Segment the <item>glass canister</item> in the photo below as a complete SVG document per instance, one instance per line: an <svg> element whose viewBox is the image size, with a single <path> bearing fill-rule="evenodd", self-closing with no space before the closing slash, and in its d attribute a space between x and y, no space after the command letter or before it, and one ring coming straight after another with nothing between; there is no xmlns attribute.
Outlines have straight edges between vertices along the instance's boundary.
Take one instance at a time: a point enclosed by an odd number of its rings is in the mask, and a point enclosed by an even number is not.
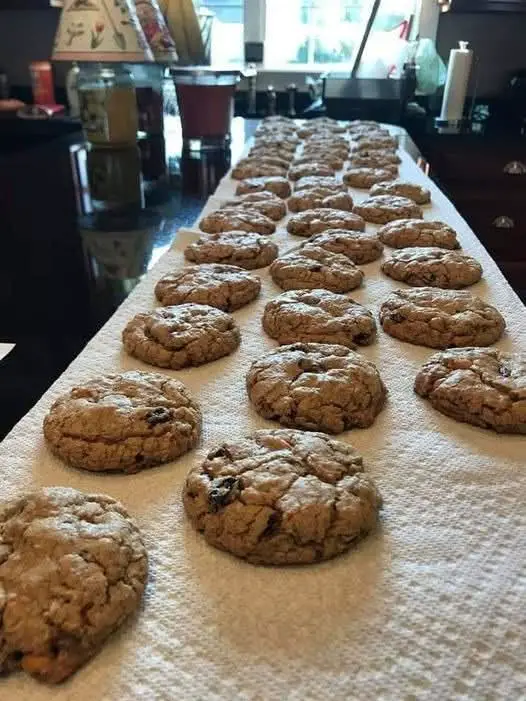
<svg viewBox="0 0 526 701"><path fill-rule="evenodd" d="M134 83L130 71L120 64L109 65L93 64L81 64L78 79L78 85L81 121L87 141L97 146L122 147L136 145L138 126L138 115Z"/></svg>
<svg viewBox="0 0 526 701"><path fill-rule="evenodd" d="M164 66L157 64L138 64L130 67L134 82L137 102L139 131L151 136L158 136L163 134L164 128L164 109L163 88Z"/></svg>
<svg viewBox="0 0 526 701"><path fill-rule="evenodd" d="M94 211L142 209L144 203L141 173L141 155L137 146L117 148L98 148L88 144L87 153L87 169L92 207Z"/></svg>

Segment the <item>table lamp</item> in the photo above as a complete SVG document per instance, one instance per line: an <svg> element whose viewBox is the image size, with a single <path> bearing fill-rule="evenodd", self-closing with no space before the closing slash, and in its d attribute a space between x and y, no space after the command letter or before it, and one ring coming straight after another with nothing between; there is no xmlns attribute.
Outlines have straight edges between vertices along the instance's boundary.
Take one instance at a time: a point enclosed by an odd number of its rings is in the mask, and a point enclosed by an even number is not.
<svg viewBox="0 0 526 701"><path fill-rule="evenodd" d="M132 76L124 64L152 62L153 56L133 4L130 0L65 0L54 45L53 61L76 61L79 65L78 85L81 121L87 141L97 146L123 147L136 145L138 121L135 90Z"/></svg>

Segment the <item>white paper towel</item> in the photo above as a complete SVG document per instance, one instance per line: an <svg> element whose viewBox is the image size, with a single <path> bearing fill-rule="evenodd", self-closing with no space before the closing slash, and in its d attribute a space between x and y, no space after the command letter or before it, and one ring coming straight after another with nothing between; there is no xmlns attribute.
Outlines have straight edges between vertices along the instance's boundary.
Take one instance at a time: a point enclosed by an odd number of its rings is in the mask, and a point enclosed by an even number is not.
<svg viewBox="0 0 526 701"><path fill-rule="evenodd" d="M450 121L458 121L463 118L464 106L472 63L473 56L473 52L467 48L469 42L461 41L459 43L460 48L451 50L448 65L447 74L440 117L441 120Z"/></svg>
<svg viewBox="0 0 526 701"><path fill-rule="evenodd" d="M122 500L139 522L148 543L151 570L144 605L138 616L109 642L98 656L63 686L50 689L21 674L0 681L0 701L249 701L382 701L449 700L514 701L524 697L525 601L525 436L502 436L445 418L412 392L414 375L433 350L401 343L380 331L376 343L359 351L377 364L389 390L389 402L372 427L341 435L364 455L366 468L381 487L385 501L381 528L348 554L321 565L283 569L255 567L208 547L185 520L180 494L186 472L214 442L275 425L260 418L249 405L243 379L250 362L275 345L261 330L260 319L265 302L280 292L264 271L262 298L233 314L242 328L242 344L238 352L205 367L168 373L186 382L204 410L204 433L200 448L180 461L133 475L102 475L73 470L52 457L44 444L40 424L53 399L67 388L98 373L151 368L121 352L120 332L132 314L154 307L153 287L160 275L183 266L182 249L196 233L179 233L175 244L82 353L0 446L0 492L4 498L37 486L62 485L107 493ZM483 263L484 279L470 290L497 305L508 321L508 334L497 346L507 350L526 350L526 310L459 214L405 154L401 176L430 187L434 203L424 211L426 218L442 218L457 229L463 248ZM376 312L387 293L400 285L381 274L379 261L364 266L365 284L351 296ZM283 249L303 241L282 231L277 237ZM235 184L227 177L219 189L219 196L231 195ZM357 200L367 195L354 190Z"/></svg>

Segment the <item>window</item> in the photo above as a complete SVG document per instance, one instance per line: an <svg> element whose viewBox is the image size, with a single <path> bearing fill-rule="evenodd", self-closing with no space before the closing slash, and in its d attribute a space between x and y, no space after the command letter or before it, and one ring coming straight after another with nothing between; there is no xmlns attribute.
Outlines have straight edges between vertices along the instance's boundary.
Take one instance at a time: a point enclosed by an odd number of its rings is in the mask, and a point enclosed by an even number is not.
<svg viewBox="0 0 526 701"><path fill-rule="evenodd" d="M260 17L248 17L249 12L258 12L261 7L267 8L261 13L265 19L261 34L265 41L265 69L281 70L311 69L349 65L358 49L365 25L373 5L373 0L258 0L195 0L197 4L214 12L215 16L212 43L212 59L215 64L223 64L242 62L244 53L244 22L261 23ZM437 7L435 0L382 0L369 39L362 61L363 65L381 61L382 67L377 66L377 72L386 71L397 62L397 54L403 44L399 39L407 39L416 14L421 4L430 3Z"/></svg>

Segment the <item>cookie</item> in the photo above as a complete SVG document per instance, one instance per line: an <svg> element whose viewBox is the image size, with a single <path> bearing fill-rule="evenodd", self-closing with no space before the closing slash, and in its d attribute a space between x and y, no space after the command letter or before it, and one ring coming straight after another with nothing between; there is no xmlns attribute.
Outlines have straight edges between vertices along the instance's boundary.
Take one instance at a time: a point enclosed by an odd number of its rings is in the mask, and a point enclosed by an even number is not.
<svg viewBox="0 0 526 701"><path fill-rule="evenodd" d="M132 356L152 365L177 370L182 368L202 365L230 354L240 345L240 332L232 316L216 308L204 305L190 303L168 307L162 307L149 312L139 313L128 323L123 332L122 339L125 350Z"/></svg>
<svg viewBox="0 0 526 701"><path fill-rule="evenodd" d="M386 224L377 231L382 242L391 247L395 248L418 247L438 247L448 249L456 249L460 248L455 230L443 222L418 219L401 219Z"/></svg>
<svg viewBox="0 0 526 701"><path fill-rule="evenodd" d="M368 222L383 224L397 219L418 218L423 218L422 209L411 200L407 198L387 195L377 195L379 196L370 197L360 202L355 204L353 211Z"/></svg>
<svg viewBox="0 0 526 701"><path fill-rule="evenodd" d="M372 120L365 120L357 119L351 121L348 126L348 132L352 134L355 133L359 133L365 131L373 131L379 129L384 128L379 122Z"/></svg>
<svg viewBox="0 0 526 701"><path fill-rule="evenodd" d="M269 271L275 283L285 290L302 289L326 289L334 292L343 293L360 286L364 277L363 272L344 256L327 251L322 248L314 246L309 247L276 259L271 265Z"/></svg>
<svg viewBox="0 0 526 701"><path fill-rule="evenodd" d="M313 152L309 151L301 156L294 159L293 165L295 166L312 163L314 161L323 164L327 164L333 171L337 171L343 168L345 158L342 158L340 154L329 151L326 152L317 150Z"/></svg>
<svg viewBox="0 0 526 701"><path fill-rule="evenodd" d="M367 189L376 183L385 181L396 177L396 175L392 170L383 168L373 168L363 167L361 168L352 168L346 171L343 175L343 181L348 186L358 188Z"/></svg>
<svg viewBox="0 0 526 701"><path fill-rule="evenodd" d="M332 344L306 343L297 343L276 348L255 361L250 368L246 380L249 397L257 412L264 418L277 421L286 426L337 434L353 427L365 428L371 425L383 406L386 398L386 389L374 364L344 346Z"/></svg>
<svg viewBox="0 0 526 701"><path fill-rule="evenodd" d="M278 221L285 217L287 210L286 206L282 199L272 193L267 191L245 194L226 201L222 204L221 209L244 209L250 211L255 211L268 217L274 221Z"/></svg>
<svg viewBox="0 0 526 701"><path fill-rule="evenodd" d="M330 176L334 174L334 168L330 167L327 163L321 163L313 161L308 163L304 163L299 165L291 165L288 172L288 178L292 181L296 181L307 176Z"/></svg>
<svg viewBox="0 0 526 701"><path fill-rule="evenodd" d="M296 157L296 161L300 159L300 158L305 159L309 156L311 161L320 159L321 160L325 157L333 157L345 161L349 154L349 148L348 144L335 143L331 142L327 143L323 142L312 142L305 145L300 155Z"/></svg>
<svg viewBox="0 0 526 701"><path fill-rule="evenodd" d="M475 284L482 276L482 267L474 258L458 252L434 247L412 247L394 251L391 257L382 264L382 271L390 277L410 285L419 287L426 286L437 287L447 289L457 289Z"/></svg>
<svg viewBox="0 0 526 701"><path fill-rule="evenodd" d="M365 230L365 223L361 217L354 213L345 211L327 208L318 208L305 211L291 216L287 224L287 231L292 234L309 237L317 233L330 229L346 229L360 231Z"/></svg>
<svg viewBox="0 0 526 701"><path fill-rule="evenodd" d="M237 180L241 180L249 178L267 176L286 176L287 172L287 166L279 166L261 162L260 159L254 159L249 162L235 166L232 170L231 177Z"/></svg>
<svg viewBox="0 0 526 701"><path fill-rule="evenodd" d="M383 157L376 157L367 152L367 155L359 154L352 156L349 160L349 166L352 170L360 168L364 168L379 169L392 172L396 178L399 172L399 169L397 164Z"/></svg>
<svg viewBox="0 0 526 701"><path fill-rule="evenodd" d="M227 208L213 211L203 217L199 223L199 228L206 233L217 233L237 230L257 233L265 235L269 235L274 233L276 229L274 221L268 217L252 209L237 208Z"/></svg>
<svg viewBox="0 0 526 701"><path fill-rule="evenodd" d="M347 124L328 118L317 118L310 121L298 129L298 136L305 139L311 137L317 133L322 132L322 133L335 134L347 132ZM318 121L320 120L326 120L324 121Z"/></svg>
<svg viewBox="0 0 526 701"><path fill-rule="evenodd" d="M289 166L289 161L274 154L260 154L256 156L246 157L241 159L234 165L232 177L237 178L236 172L240 172L243 171L245 166L250 166L262 164L265 165L273 165L281 168L286 171Z"/></svg>
<svg viewBox="0 0 526 701"><path fill-rule="evenodd" d="M256 147L267 147L271 146L280 148L284 152L295 153L299 140L296 134L277 130L275 133L267 133L255 136L254 145Z"/></svg>
<svg viewBox="0 0 526 701"><path fill-rule="evenodd" d="M354 349L358 345L369 345L375 340L376 326L372 313L364 307L346 296L321 289L307 291L301 290L285 292L266 304L262 321L263 328L269 336L277 340L281 345L299 342L309 342L339 344Z"/></svg>
<svg viewBox="0 0 526 701"><path fill-rule="evenodd" d="M278 255L278 246L266 237L255 233L238 231L207 235L188 245L185 251L185 257L189 260L198 264L207 263L220 263L237 266L246 270L250 270L268 266Z"/></svg>
<svg viewBox="0 0 526 701"><path fill-rule="evenodd" d="M372 126L365 129L356 129L351 132L351 137L353 141L358 142L367 139L389 139L393 138L390 133L386 128L380 126L372 127Z"/></svg>
<svg viewBox="0 0 526 701"><path fill-rule="evenodd" d="M503 334L506 326L505 321L497 309L465 290L446 290L429 287L397 290L391 293L380 308L380 321L384 331L395 338L415 344L435 348L442 348L472 346L487 346L496 342Z"/></svg>
<svg viewBox="0 0 526 701"><path fill-rule="evenodd" d="M390 195L404 197L411 200L420 205L429 203L431 200L431 194L428 189L420 185L400 180L392 180L392 178L385 179L392 182L377 182L371 189L370 196L383 195Z"/></svg>
<svg viewBox="0 0 526 701"><path fill-rule="evenodd" d="M191 471L187 478L183 492L184 509L192 523L210 545L256 564L277 565L297 565L327 560L346 551L375 527L382 501L373 481L363 473L362 457L351 446L322 434L283 429L257 431L251 436L236 442L224 443L213 448L202 464Z"/></svg>
<svg viewBox="0 0 526 701"><path fill-rule="evenodd" d="M333 132L322 131L318 131L311 136L305 143L305 148L314 146L328 148L340 147L349 150L351 145L345 136L332 133Z"/></svg>
<svg viewBox="0 0 526 701"><path fill-rule="evenodd" d="M336 192L347 192L347 187L333 176L307 176L298 180L295 184L295 191L301 191L313 189L320 187Z"/></svg>
<svg viewBox="0 0 526 701"><path fill-rule="evenodd" d="M53 453L71 466L97 472L110 471L132 472L173 460L195 447L201 433L201 414L198 406L182 383L163 374L129 371L121 374L102 376L75 387L56 400L44 420L44 435Z"/></svg>
<svg viewBox="0 0 526 701"><path fill-rule="evenodd" d="M389 150L396 151L398 143L396 137L381 137L373 138L370 136L357 141L353 142L353 150L358 151L383 150Z"/></svg>
<svg viewBox="0 0 526 701"><path fill-rule="evenodd" d="M67 487L54 487L28 493L0 504L0 576L2 596L2 616L0 620L0 638L2 642L0 672L4 674L21 669L41 681L55 684L64 681L99 651L105 642L140 605L148 575L147 555L140 532L122 505L109 496L84 493Z"/></svg>
<svg viewBox="0 0 526 701"><path fill-rule="evenodd" d="M495 349L467 348L447 350L434 354L422 367L416 377L414 391L430 402L432 406L440 412L459 421L494 430L500 433L511 433L526 434L526 355L522 353L505 353Z"/></svg>
<svg viewBox="0 0 526 701"><path fill-rule="evenodd" d="M249 178L241 181L236 188L236 195L241 195L249 193L269 191L282 199L289 197L291 193L291 187L289 182L286 177L278 176L269 176L265 177Z"/></svg>
<svg viewBox="0 0 526 701"><path fill-rule="evenodd" d="M339 229L330 229L326 231L312 236L302 250L311 245L323 248L325 250L344 255L356 264L360 265L368 263L377 259L382 255L383 247L377 235L373 232L362 232Z"/></svg>
<svg viewBox="0 0 526 701"><path fill-rule="evenodd" d="M289 210L294 213L320 208L327 208L346 211L351 211L354 203L352 198L347 192L335 192L329 189L321 187L304 190L296 190L287 202Z"/></svg>
<svg viewBox="0 0 526 701"><path fill-rule="evenodd" d="M387 163L390 167L401 164L401 158L395 151L378 149L374 149L370 151L364 150L352 153L350 160L352 165L358 167L368 167L372 161L380 164L379 166L373 164L373 167L387 167Z"/></svg>
<svg viewBox="0 0 526 701"><path fill-rule="evenodd" d="M272 158L276 157L283 161L285 161L287 165L287 170L294 157L294 150L290 151L284 150L278 145L255 145L249 151L246 158L254 159L270 157Z"/></svg>
<svg viewBox="0 0 526 701"><path fill-rule="evenodd" d="M155 288L155 294L157 298L164 306L175 305L190 302L209 305L225 311L233 311L242 307L252 301L259 295L261 287L260 279L237 266L221 264L202 264L198 266L186 267L175 273L165 275L157 284Z"/></svg>

